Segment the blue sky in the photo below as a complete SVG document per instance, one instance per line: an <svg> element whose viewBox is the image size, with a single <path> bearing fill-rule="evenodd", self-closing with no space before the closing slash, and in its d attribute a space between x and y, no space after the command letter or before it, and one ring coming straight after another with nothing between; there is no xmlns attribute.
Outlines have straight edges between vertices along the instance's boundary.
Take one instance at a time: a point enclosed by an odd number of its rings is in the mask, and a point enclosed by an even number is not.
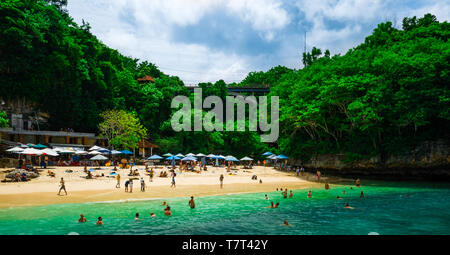
<svg viewBox="0 0 450 255"><path fill-rule="evenodd" d="M224 79L227 82L239 82L251 71L266 71L272 67L282 65L297 69L301 67L301 56L304 46L304 32L307 34L306 46L309 51L313 46L330 50L332 54L344 54L347 50L360 44L372 31L378 23L390 20L400 29L402 17L422 16L426 13L433 13L441 21L449 21L450 11L450 0L433 1L415 0L316 0L312 1L298 0L128 0L69 0L68 9L71 16L80 24L82 19L91 24L92 32L107 45L129 56L154 63L165 73L178 76L187 84Z"/></svg>

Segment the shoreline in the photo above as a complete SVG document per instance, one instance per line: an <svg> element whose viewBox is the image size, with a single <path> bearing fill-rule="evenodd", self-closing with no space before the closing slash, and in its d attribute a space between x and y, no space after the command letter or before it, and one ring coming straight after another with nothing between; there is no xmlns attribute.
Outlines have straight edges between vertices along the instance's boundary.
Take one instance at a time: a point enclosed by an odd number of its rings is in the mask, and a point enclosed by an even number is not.
<svg viewBox="0 0 450 255"><path fill-rule="evenodd" d="M56 178L46 177L46 171L41 173L40 177L24 183L20 182L12 183L0 183L0 209L16 207L41 206L47 205L73 203L120 201L131 201L172 198L213 196L218 195L267 192L272 192L279 188L285 188L293 190L319 187L325 184L305 180L290 172L283 172L267 167L256 167L245 172L239 168L236 175L227 175L224 168L212 168L208 171L199 174L184 172L176 176L176 188L170 188L171 178L154 177L153 182L149 182L149 178L142 167L138 166L139 172L146 182L146 191L141 193L139 181L134 181L133 193L125 193L123 184L128 177L128 169L118 170L121 176L121 188L115 188L117 181L113 178L102 177L91 180L80 178L84 175L82 167L58 167L50 169L56 173ZM62 176L65 181L68 195L57 195L59 188L59 181ZM225 175L223 189L220 188L219 179L220 173ZM105 171L95 171L106 175L112 169L104 167ZM155 169L155 177L161 171L168 171L164 168ZM258 175L258 181L251 179L252 175ZM66 173L65 169L71 169L74 173ZM260 179L264 183L259 183ZM65 194L63 190L61 194Z"/></svg>

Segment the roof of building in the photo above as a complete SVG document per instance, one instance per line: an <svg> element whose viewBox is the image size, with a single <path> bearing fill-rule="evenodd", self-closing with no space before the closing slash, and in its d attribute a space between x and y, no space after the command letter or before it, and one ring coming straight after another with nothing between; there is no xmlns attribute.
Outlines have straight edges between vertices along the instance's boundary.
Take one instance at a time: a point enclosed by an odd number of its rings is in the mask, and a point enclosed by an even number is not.
<svg viewBox="0 0 450 255"><path fill-rule="evenodd" d="M137 79L138 82L154 82L154 78L148 75L146 75L142 77Z"/></svg>

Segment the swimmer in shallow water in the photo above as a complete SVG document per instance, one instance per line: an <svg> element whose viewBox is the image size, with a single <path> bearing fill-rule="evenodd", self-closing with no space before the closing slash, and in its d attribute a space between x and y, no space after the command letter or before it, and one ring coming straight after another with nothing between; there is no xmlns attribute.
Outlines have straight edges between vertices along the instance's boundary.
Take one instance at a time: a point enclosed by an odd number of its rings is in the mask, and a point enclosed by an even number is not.
<svg viewBox="0 0 450 255"><path fill-rule="evenodd" d="M292 198L293 197L293 193L291 189L290 191L289 198Z"/></svg>
<svg viewBox="0 0 450 255"><path fill-rule="evenodd" d="M325 185L325 190L329 190L330 188L328 182L326 182Z"/></svg>
<svg viewBox="0 0 450 255"><path fill-rule="evenodd" d="M339 196L335 197L338 199L343 199Z"/></svg>
<svg viewBox="0 0 450 255"><path fill-rule="evenodd" d="M79 219L78 222L81 223L87 222L87 219L83 216L85 215L81 214Z"/></svg>
<svg viewBox="0 0 450 255"><path fill-rule="evenodd" d="M364 198L364 194L363 191L361 191L360 198Z"/></svg>
<svg viewBox="0 0 450 255"><path fill-rule="evenodd" d="M265 194L265 199L268 200L269 200L269 198L267 194Z"/></svg>
<svg viewBox="0 0 450 255"><path fill-rule="evenodd" d="M156 216L152 211L150 214L150 217L155 217Z"/></svg>
<svg viewBox="0 0 450 255"><path fill-rule="evenodd" d="M348 202L347 204L346 202L345 208L350 209L355 209L353 207L349 206Z"/></svg>
<svg viewBox="0 0 450 255"><path fill-rule="evenodd" d="M312 198L312 193L310 189L307 195L307 198Z"/></svg>
<svg viewBox="0 0 450 255"><path fill-rule="evenodd" d="M103 225L102 218L103 217L98 217L98 222L97 220L96 225Z"/></svg>
<svg viewBox="0 0 450 255"><path fill-rule="evenodd" d="M136 213L135 218L135 220L139 220L139 213Z"/></svg>
<svg viewBox="0 0 450 255"><path fill-rule="evenodd" d="M288 220L285 220L283 224L283 226L291 226L288 222Z"/></svg>
<svg viewBox="0 0 450 255"><path fill-rule="evenodd" d="M167 205L166 201L162 201L164 202L160 205L163 206Z"/></svg>

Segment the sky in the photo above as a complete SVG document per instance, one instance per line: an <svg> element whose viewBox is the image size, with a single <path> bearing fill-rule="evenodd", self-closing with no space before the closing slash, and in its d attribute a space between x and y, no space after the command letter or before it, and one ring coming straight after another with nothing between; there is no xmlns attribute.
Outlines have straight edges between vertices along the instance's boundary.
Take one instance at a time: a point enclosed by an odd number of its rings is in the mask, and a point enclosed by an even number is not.
<svg viewBox="0 0 450 255"><path fill-rule="evenodd" d="M188 85L195 85L201 82L213 82L222 79L229 83L242 81L250 71L266 71L275 66L281 65L296 69L302 68L301 57L304 50L306 32L306 48L309 52L313 46L330 50L331 54L345 54L349 49L361 44L379 23L391 20L396 28L401 28L403 17L421 17L427 13L432 13L441 21L448 21L450 14L450 0L435 1L429 0L261 0L69 0L67 8L70 14L79 25L83 20L91 25L91 32L107 45L128 56L156 64L163 73L180 77Z"/></svg>

